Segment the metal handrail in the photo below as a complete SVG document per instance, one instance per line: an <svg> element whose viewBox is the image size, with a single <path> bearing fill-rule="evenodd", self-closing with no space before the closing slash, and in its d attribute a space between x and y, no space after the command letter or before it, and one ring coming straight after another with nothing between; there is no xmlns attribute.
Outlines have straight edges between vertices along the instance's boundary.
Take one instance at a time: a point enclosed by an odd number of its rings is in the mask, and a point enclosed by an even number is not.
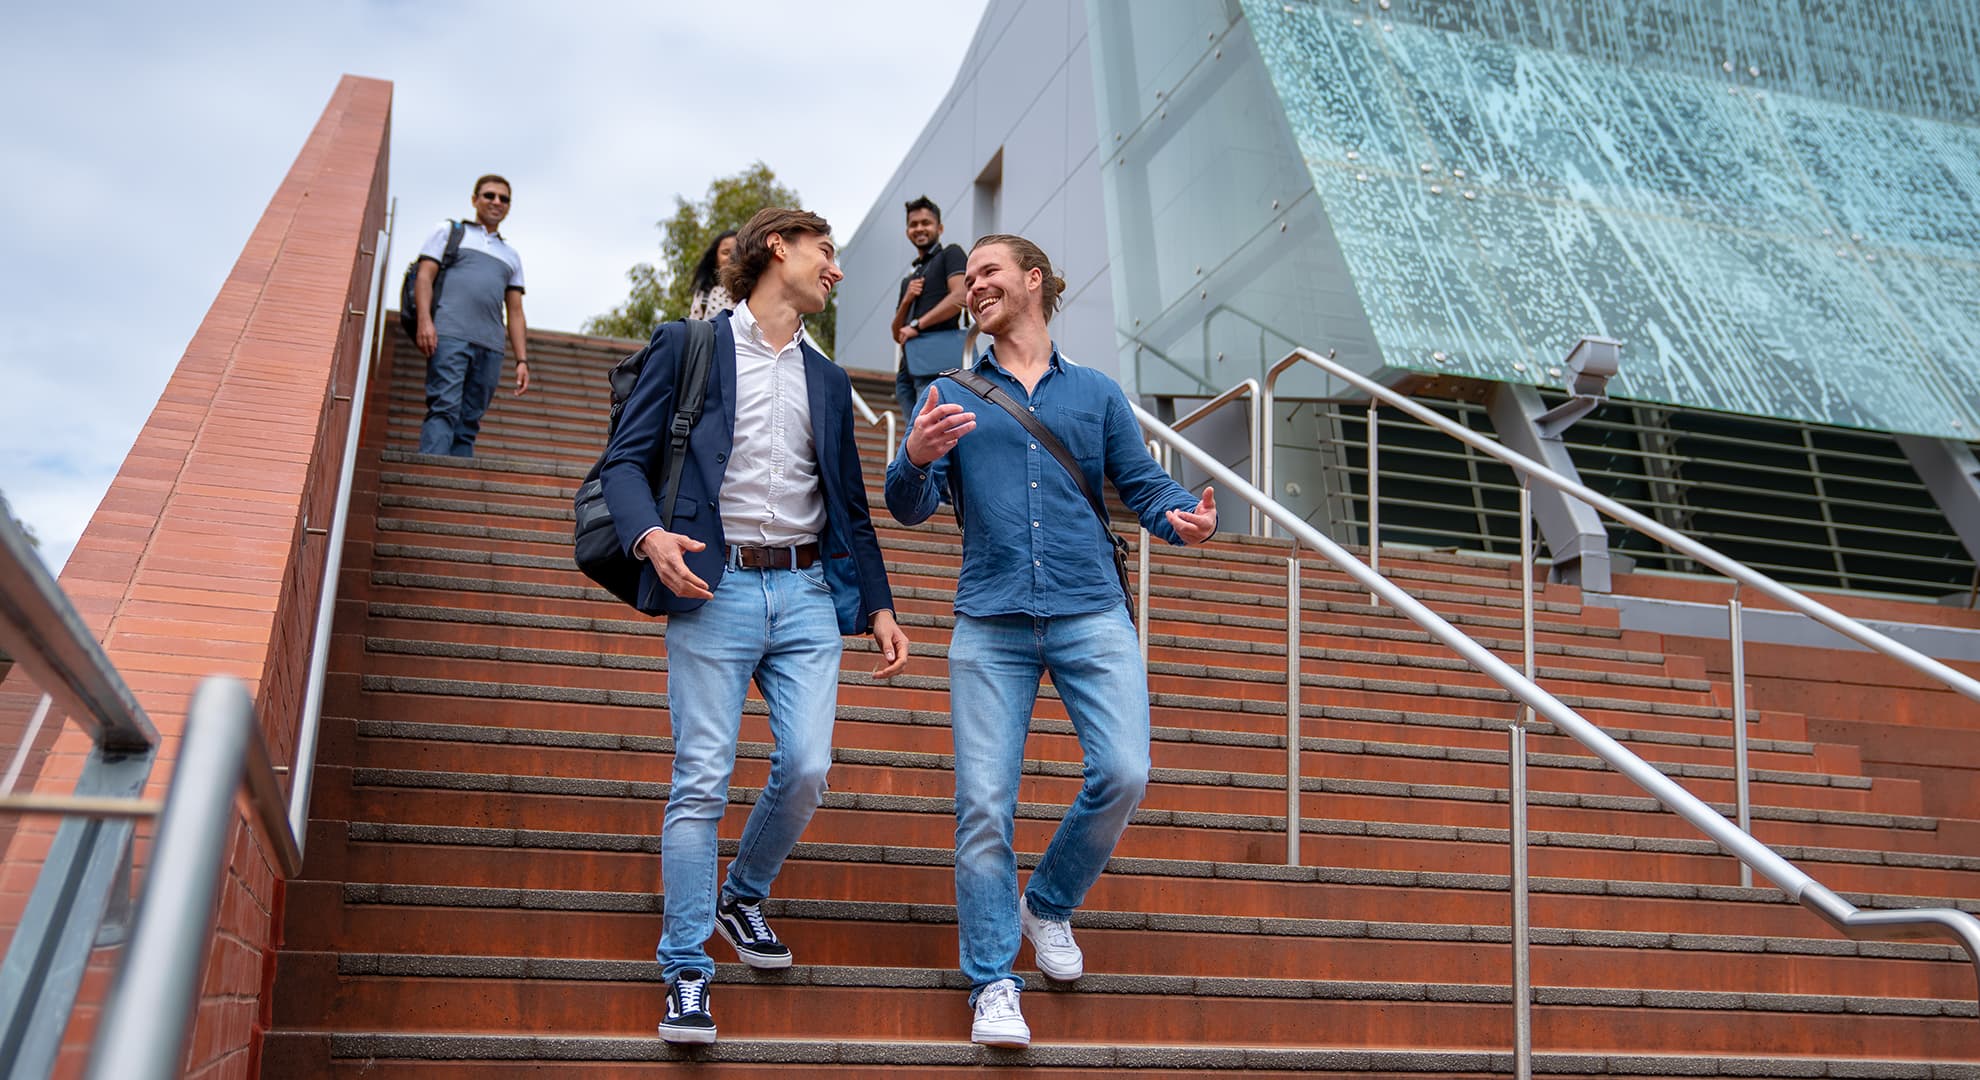
<svg viewBox="0 0 1980 1080"><path fill-rule="evenodd" d="M1129 403L1145 431L1286 530L1295 541L1308 546L1456 653L1565 735L1571 737L1785 893L1848 937L1879 940L1948 937L1961 944L1980 976L1980 918L1948 908L1865 911L1855 907L1625 747L1601 729L1313 527L1295 513L1252 486L1202 448L1172 430L1137 404ZM1509 762L1513 770L1512 821L1516 855L1521 844L1525 810L1523 795L1525 713L1511 723L1513 741ZM1520 932L1526 925L1524 874L1513 874L1515 987L1524 986L1528 977L1527 944ZM1530 1075L1530 994L1522 1001L1516 992L1515 1056L1520 1076ZM1544 480L1547 471L1530 461L1522 471ZM1288 825L1297 830L1297 816Z"/></svg>
<svg viewBox="0 0 1980 1080"><path fill-rule="evenodd" d="M1254 487L1259 486L1261 465L1257 447L1261 421L1261 388L1258 380L1247 377L1172 423L1171 429L1179 432L1201 421L1227 404L1241 397L1247 398L1247 438L1251 441L1253 450L1250 462L1250 481ZM1252 507L1249 520L1250 532L1257 534L1259 527L1258 509Z"/></svg>
<svg viewBox="0 0 1980 1080"><path fill-rule="evenodd" d="M142 751L157 745L158 733L135 697L9 513L0 513L0 650L8 653L96 744L110 751Z"/></svg>
<svg viewBox="0 0 1980 1080"><path fill-rule="evenodd" d="M243 777L261 806L260 776L273 780L248 691L237 679L217 677L203 681L188 708L186 733L152 850L153 866L171 866L172 872L149 874L129 945L97 1028L86 1074L93 1080L169 1080L179 1075L191 1027L230 842L227 827Z"/></svg>
<svg viewBox="0 0 1980 1080"><path fill-rule="evenodd" d="M1769 577L1497 442L1452 422L1410 398L1328 358L1303 348L1292 351L1274 370L1299 362L1307 362L1479 451L1492 456L1537 481L1579 499L1637 531L1813 619L1843 635L1935 679L1974 700L1980 701L1980 682L1920 652Z"/></svg>
<svg viewBox="0 0 1980 1080"><path fill-rule="evenodd" d="M370 372L376 357L367 355L356 366L338 487L326 540L323 575L320 585L308 676L299 720L286 819L282 832L296 856L295 866L285 870L285 877L299 872L306 842L315 763L321 723L321 709L328 678L328 662L344 544ZM396 207L394 198L387 224L373 250L384 254L374 260L375 296L369 310L363 340L369 348L382 351L382 334L374 333L374 322L382 322L383 301ZM251 769L251 778L260 772Z"/></svg>
<svg viewBox="0 0 1980 1080"><path fill-rule="evenodd" d="M896 453L898 417L892 409L878 415L855 387L850 392L854 408L869 425L884 426L886 445L886 461L891 462Z"/></svg>

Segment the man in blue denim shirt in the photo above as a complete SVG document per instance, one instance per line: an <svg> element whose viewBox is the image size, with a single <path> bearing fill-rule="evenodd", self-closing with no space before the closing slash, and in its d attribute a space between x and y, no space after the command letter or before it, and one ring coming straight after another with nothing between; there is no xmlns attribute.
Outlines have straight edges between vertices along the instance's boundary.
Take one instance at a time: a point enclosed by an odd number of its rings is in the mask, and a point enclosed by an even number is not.
<svg viewBox="0 0 1980 1080"><path fill-rule="evenodd" d="M1001 1046L1029 1045L1012 969L1022 937L1032 942L1041 973L1063 982L1083 975L1083 956L1070 931L1069 918L1100 874L1145 790L1150 764L1148 683L1105 529L1067 470L1005 410L944 377L930 386L886 479L888 509L905 525L930 517L952 469L956 471L965 532L950 656L950 695L956 766L956 881L962 970L972 983L972 1041ZM1095 493L1109 480L1151 533L1171 543L1203 543L1216 531L1215 497L1207 487L1200 503L1149 456L1122 390L1111 378L1061 358L1046 328L1064 286L1042 251L1021 236L991 235L976 241L964 276L967 306L996 344L974 370L1009 393L1068 448ZM1049 670L1084 751L1084 783L1019 899L1013 843L1014 819L1025 742L1041 676Z"/></svg>

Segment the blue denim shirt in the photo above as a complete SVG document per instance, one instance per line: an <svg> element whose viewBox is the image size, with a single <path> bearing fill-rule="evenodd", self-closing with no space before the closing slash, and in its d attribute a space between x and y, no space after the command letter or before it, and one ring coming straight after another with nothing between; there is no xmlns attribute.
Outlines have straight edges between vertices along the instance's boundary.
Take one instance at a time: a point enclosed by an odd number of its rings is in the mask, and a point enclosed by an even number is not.
<svg viewBox="0 0 1980 1080"><path fill-rule="evenodd" d="M919 469L908 460L905 441L886 473L885 496L890 513L905 525L918 524L934 513L950 469L958 469L965 516L962 565L956 592L956 611L974 617L1021 613L1043 618L1103 611L1125 603L1103 526L1065 468L1003 409L944 377L936 381L943 402L959 404L976 414L977 427L941 458ZM1059 439L1082 465L1087 484L1106 501L1103 475L1150 533L1176 545L1183 542L1164 517L1169 509L1194 509L1199 499L1162 471L1147 449L1123 391L1109 376L1064 360L1055 348L1047 371L1030 394L996 363L993 349L977 362L976 371L1002 387Z"/></svg>

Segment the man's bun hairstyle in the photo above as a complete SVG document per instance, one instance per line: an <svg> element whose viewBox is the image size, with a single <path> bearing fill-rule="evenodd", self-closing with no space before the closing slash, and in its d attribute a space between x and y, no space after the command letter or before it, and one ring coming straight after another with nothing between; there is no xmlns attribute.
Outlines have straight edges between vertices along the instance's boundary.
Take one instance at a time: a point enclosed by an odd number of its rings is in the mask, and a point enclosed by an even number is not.
<svg viewBox="0 0 1980 1080"><path fill-rule="evenodd" d="M1050 321L1060 308L1066 283L1056 272L1044 252L1034 243L1023 237L1012 234L988 234L976 240L971 249L972 253L976 250L989 245L1004 245L1011 251L1020 271L1027 273L1034 268L1042 272L1041 299L1046 320Z"/></svg>
<svg viewBox="0 0 1980 1080"><path fill-rule="evenodd" d="M721 283L736 302L748 299L758 281L774 259L769 237L778 235L787 243L793 243L803 234L830 236L830 225L818 214L796 208L768 207L757 212L736 235L736 247L730 262L721 271Z"/></svg>

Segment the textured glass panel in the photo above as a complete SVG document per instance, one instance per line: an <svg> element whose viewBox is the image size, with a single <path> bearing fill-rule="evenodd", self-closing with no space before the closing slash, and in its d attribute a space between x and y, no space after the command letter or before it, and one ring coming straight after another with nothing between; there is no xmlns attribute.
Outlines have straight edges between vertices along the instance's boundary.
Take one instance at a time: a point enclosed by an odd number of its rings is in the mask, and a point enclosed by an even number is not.
<svg viewBox="0 0 1980 1080"><path fill-rule="evenodd" d="M1980 117L1980 0L1632 0L1600 3L1587 0L1404 0L1380 17L1522 46L1576 54L1607 63L1657 69L1742 85L1776 88L1832 101L1969 123ZM1372 4L1324 0L1316 6L1337 12L1373 15Z"/></svg>
<svg viewBox="0 0 1980 1080"><path fill-rule="evenodd" d="M1968 438L1980 425L1980 129L1733 84L1659 60L1711 35L1762 25L1751 11L1727 17L1720 6L1665 2L1633 6L1628 14L1561 0L1408 7L1407 17L1433 18L1464 33L1427 28L1365 5L1245 2L1245 11L1382 354L1391 367L1558 386L1557 362L1584 333L1624 340L1624 369L1610 391L1640 400L1865 428ZM1858 13L1845 5L1823 13L1827 30L1780 34L1783 50L1829 48ZM1949 94L1964 83L1917 81Z"/></svg>

